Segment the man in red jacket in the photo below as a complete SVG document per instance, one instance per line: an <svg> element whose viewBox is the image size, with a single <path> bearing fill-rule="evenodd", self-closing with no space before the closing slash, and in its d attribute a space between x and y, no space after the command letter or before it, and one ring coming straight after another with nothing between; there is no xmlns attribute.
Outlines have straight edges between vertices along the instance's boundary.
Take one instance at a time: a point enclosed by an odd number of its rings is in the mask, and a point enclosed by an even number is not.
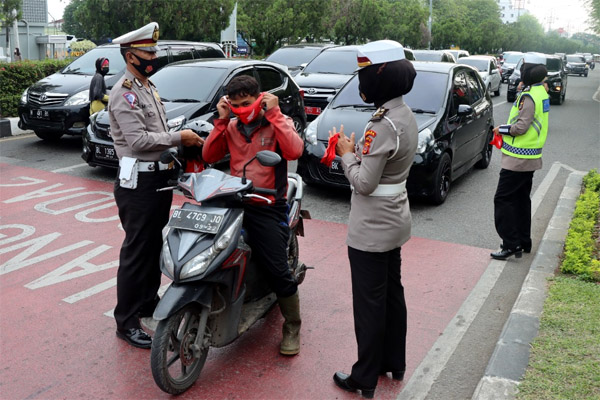
<svg viewBox="0 0 600 400"><path fill-rule="evenodd" d="M296 132L291 119L282 114L278 104L278 97L268 92L260 93L258 82L250 76L237 76L226 87L227 95L222 97L217 105L219 118L214 120L214 127L204 144L202 155L205 162L212 163L220 161L229 151L231 175L242 176L243 166L260 150L271 150L282 156L282 161L274 167L266 167L257 162L250 163L246 168L246 175L257 188L276 189L276 196L267 195L272 201L270 205L263 201L255 200L244 207L244 226L249 235L249 240L255 260L266 269L269 284L277 296L281 312L285 320L283 326L283 337L280 347L280 353L286 355L294 355L299 353L300 345L299 333L301 324L297 283L289 270L287 256L287 245L290 232L287 223L287 161L299 159L303 151L303 142ZM238 119L230 119L231 113L235 114Z"/></svg>

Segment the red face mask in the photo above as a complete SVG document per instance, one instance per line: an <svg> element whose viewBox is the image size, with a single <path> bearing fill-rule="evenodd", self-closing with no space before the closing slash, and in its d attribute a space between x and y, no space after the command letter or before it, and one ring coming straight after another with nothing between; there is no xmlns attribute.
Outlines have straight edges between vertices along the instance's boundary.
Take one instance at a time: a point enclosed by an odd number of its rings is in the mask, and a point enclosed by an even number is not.
<svg viewBox="0 0 600 400"><path fill-rule="evenodd" d="M239 119L243 124L248 124L255 120L259 116L262 109L262 101L265 94L261 93L255 102L248 106L240 107L234 107L230 105L231 110Z"/></svg>

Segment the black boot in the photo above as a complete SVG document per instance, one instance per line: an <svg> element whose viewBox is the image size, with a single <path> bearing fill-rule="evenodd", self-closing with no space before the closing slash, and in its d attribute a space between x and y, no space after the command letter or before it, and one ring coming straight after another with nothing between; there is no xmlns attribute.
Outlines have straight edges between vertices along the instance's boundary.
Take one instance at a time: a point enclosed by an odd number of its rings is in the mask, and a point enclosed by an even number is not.
<svg viewBox="0 0 600 400"><path fill-rule="evenodd" d="M517 246L516 248L512 249L506 248L503 246L501 246L500 250L496 252L490 254L491 257L498 260L505 260L514 255L516 259L517 258L521 258L522 256L522 250L521 246Z"/></svg>
<svg viewBox="0 0 600 400"><path fill-rule="evenodd" d="M370 389L366 388L362 388L355 382L354 382L350 376L342 372L336 372L333 377L335 384L340 388L344 390L349 392L353 392L360 391L363 398L369 398L369 399L374 397L375 388Z"/></svg>

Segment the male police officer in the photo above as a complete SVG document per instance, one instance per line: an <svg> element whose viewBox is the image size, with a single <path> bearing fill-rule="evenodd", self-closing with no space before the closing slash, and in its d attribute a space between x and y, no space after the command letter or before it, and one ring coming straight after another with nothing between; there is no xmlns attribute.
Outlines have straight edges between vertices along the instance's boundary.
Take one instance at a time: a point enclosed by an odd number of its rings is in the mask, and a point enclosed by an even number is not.
<svg viewBox="0 0 600 400"><path fill-rule="evenodd" d="M500 177L494 200L495 209L494 213L496 230L502 239L501 250L490 254L493 259L504 260L513 255L517 258L521 257L523 251L530 253L532 245L531 234L531 204L530 195L534 171L542 168L542 149L547 137L548 127L549 98L543 82L547 74L545 55L528 53L524 57L524 62L521 68L521 74L523 89L514 103L509 116L508 124L494 128L495 135L501 134L503 139Z"/></svg>
<svg viewBox="0 0 600 400"><path fill-rule="evenodd" d="M108 107L111 131L116 152L119 158L119 175L114 188L114 194L125 235L120 254L120 263L117 274L117 304L114 311L117 328L116 335L135 347L151 348L151 338L141 329L139 318L151 316L159 298L157 294L161 277L159 266L160 251L162 247L162 230L168 219L173 193L169 191L156 192L158 188L166 187L172 165L159 162L161 151L180 144L187 146L201 146L203 142L192 130L168 132L165 110L155 87L148 79L159 68L157 55L158 23L152 23L112 40L121 45L121 52L126 62L126 73L112 88Z"/></svg>

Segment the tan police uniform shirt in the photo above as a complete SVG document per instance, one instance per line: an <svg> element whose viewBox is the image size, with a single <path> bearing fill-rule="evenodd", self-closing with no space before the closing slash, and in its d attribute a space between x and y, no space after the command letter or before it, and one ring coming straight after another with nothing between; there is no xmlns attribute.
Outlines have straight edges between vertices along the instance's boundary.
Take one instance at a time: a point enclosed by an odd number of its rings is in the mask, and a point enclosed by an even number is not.
<svg viewBox="0 0 600 400"><path fill-rule="evenodd" d="M385 118L377 116L381 109L375 112L373 117L366 127L365 132L358 142L356 153L346 153L342 158L342 164L346 176L353 188L346 245L359 250L371 252L385 252L401 246L410 239L411 227L411 215L406 191L401 194L393 196L369 196L379 184L397 184L406 180L415 155L418 141L418 128L412 111L404 102L401 96L385 103L382 108L387 109L384 116L389 118L395 127Z"/></svg>
<svg viewBox="0 0 600 400"><path fill-rule="evenodd" d="M119 159L125 156L136 158L141 161L159 161L161 153L166 149L181 144L181 136L179 132L170 133L167 126L165 108L155 87L151 84L146 88L130 71L126 70L124 76L116 83L111 91L108 107L110 121L111 135L114 141L114 146Z"/></svg>

